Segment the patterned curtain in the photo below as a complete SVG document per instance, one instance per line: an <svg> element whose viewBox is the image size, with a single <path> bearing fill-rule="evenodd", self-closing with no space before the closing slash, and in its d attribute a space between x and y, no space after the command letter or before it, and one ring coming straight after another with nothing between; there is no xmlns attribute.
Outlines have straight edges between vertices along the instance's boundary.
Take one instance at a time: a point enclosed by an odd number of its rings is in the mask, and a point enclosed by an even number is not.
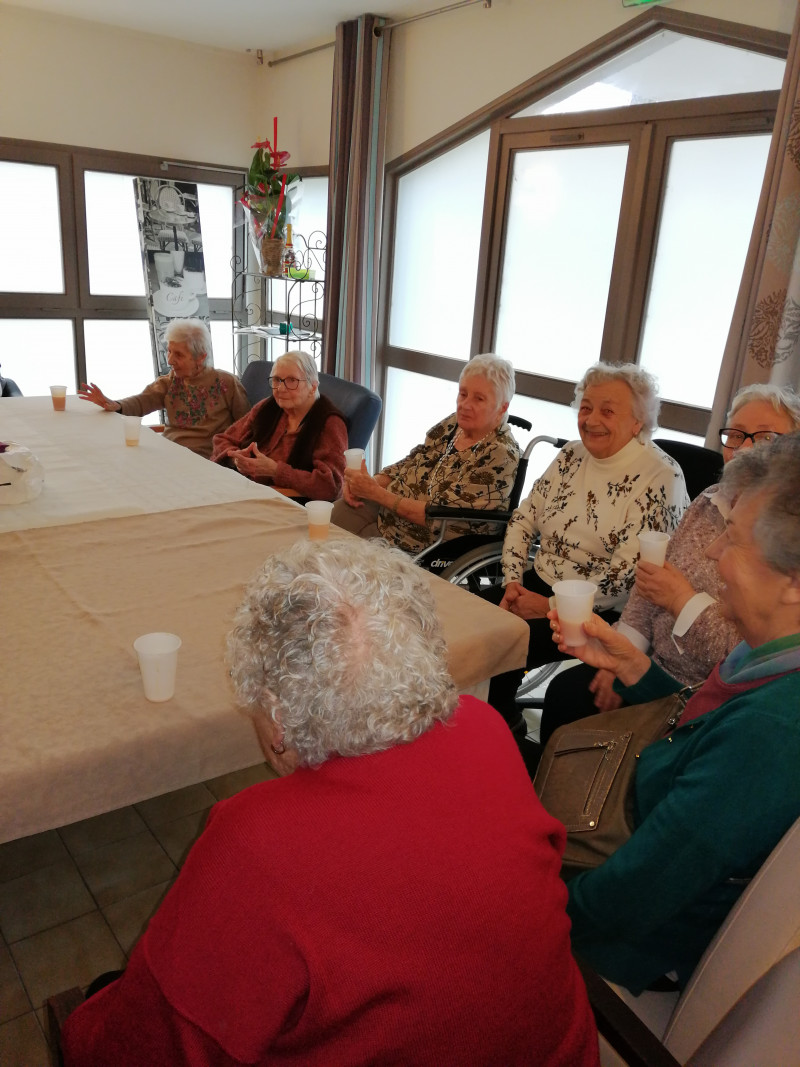
<svg viewBox="0 0 800 1067"><path fill-rule="evenodd" d="M372 30L386 21L369 14L337 25L333 80L326 272L326 284L322 370L372 388L375 380L378 278L383 190L386 115L385 110L389 47L389 30L376 37Z"/></svg>
<svg viewBox="0 0 800 1067"><path fill-rule="evenodd" d="M724 356L706 443L711 447L719 447L715 432L721 427L733 396L741 386L757 383L800 386L800 9L798 5L761 197L756 215L753 234Z"/></svg>

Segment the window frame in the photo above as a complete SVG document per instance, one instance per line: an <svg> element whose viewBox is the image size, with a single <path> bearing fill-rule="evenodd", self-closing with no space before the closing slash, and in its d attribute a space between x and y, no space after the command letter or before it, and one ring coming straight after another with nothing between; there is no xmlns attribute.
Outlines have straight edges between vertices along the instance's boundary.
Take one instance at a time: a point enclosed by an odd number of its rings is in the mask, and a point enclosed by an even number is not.
<svg viewBox="0 0 800 1067"><path fill-rule="evenodd" d="M787 59L790 35L703 16L659 8L646 11L514 89L387 165L378 326L378 379L384 397L390 366L456 382L463 367L462 361L390 345L388 339L398 184L403 175L487 129L491 131L470 357L490 349L496 305L504 207L498 208L498 166L501 135L519 129L576 131L607 125L611 120L627 125L636 111L660 123L657 135L652 129L644 133L638 166L627 170L621 218L608 301L612 308L626 282L633 290L620 322L605 323L601 357L635 361L638 351L638 324L642 317L652 264L663 178L647 187L648 162L661 162L661 176L673 136L666 135L671 123L695 122L696 136L729 135L733 132L765 132L764 115L771 112L770 131L780 93L768 92L690 99L592 112L557 114L516 119L512 115L663 29L780 58ZM517 373L517 393L569 405L575 384L521 371ZM708 411L666 401L662 406L662 422L673 430L704 436ZM643 214L634 226L626 213L631 198L639 198ZM630 262L623 270L617 259L626 249ZM382 449L382 419L377 447ZM490 303L489 285L494 295Z"/></svg>

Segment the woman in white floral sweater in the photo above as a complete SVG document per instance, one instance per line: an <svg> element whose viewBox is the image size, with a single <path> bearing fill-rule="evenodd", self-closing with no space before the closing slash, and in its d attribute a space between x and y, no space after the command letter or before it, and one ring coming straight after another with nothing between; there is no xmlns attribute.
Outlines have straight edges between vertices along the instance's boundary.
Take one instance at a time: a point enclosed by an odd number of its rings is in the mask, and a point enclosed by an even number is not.
<svg viewBox="0 0 800 1067"><path fill-rule="evenodd" d="M569 442L534 485L530 494L513 515L506 532L503 555L504 590L494 594L501 607L528 621L531 633L526 668L563 658L552 642L547 614L553 582L581 578L599 586L594 606L605 619L617 618L633 584L638 552L638 532L647 529L673 532L689 501L680 467L650 441L660 406L654 378L636 365L594 364L575 389L580 441ZM504 716L518 740L523 739L526 726L514 698L524 671L516 670L492 678L488 702ZM538 535L541 545L530 570L526 570L530 541Z"/></svg>

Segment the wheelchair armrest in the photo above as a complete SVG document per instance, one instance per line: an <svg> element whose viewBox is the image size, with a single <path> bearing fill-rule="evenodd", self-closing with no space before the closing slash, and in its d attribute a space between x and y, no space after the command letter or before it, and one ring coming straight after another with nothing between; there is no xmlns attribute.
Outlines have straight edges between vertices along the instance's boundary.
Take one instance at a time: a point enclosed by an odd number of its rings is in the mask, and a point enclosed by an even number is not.
<svg viewBox="0 0 800 1067"><path fill-rule="evenodd" d="M438 505L427 505L426 510L426 517L430 519L455 519L479 522L508 522L512 513L506 510L483 510L471 508L463 508Z"/></svg>

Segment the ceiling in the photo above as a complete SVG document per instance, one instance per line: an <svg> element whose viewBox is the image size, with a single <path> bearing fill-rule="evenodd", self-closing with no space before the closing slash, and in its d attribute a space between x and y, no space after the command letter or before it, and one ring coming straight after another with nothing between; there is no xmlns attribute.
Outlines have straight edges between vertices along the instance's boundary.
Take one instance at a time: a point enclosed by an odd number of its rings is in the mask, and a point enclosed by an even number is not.
<svg viewBox="0 0 800 1067"><path fill-rule="evenodd" d="M10 6L83 19L114 26L237 51L261 49L266 53L297 50L334 38L336 24L364 13L365 9L392 18L400 18L442 4L415 0L387 0L377 10L369 8L368 0L165 0L38 0L13 0Z"/></svg>

